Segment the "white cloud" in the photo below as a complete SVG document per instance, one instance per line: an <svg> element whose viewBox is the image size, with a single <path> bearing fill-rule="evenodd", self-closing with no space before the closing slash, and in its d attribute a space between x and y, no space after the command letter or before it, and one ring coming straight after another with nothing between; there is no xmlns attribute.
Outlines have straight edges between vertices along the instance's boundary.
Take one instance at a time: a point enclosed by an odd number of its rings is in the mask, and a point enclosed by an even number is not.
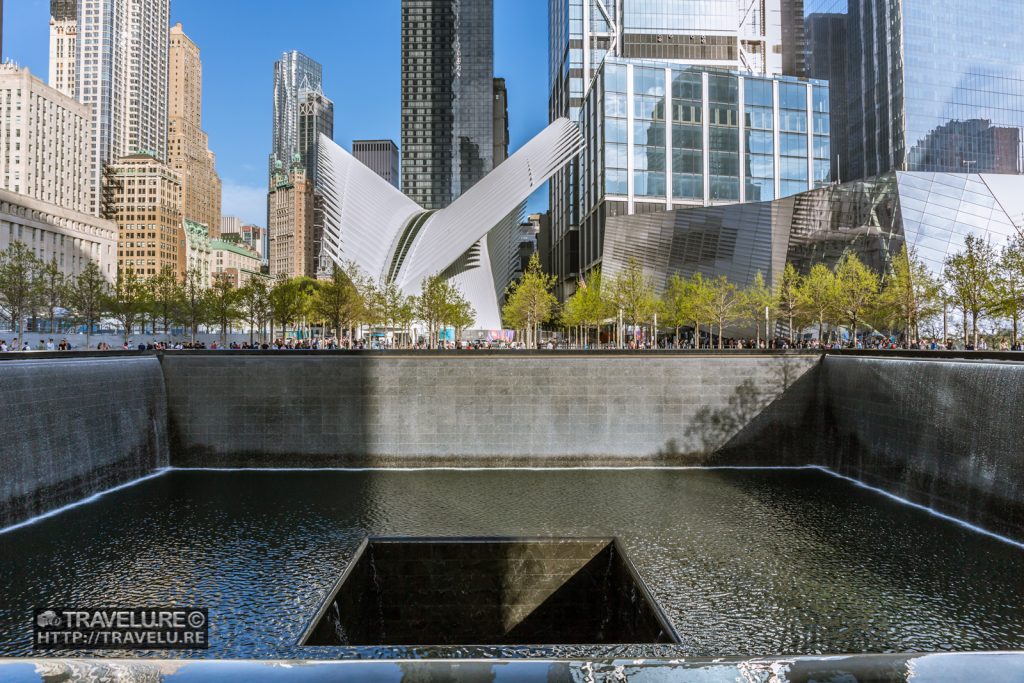
<svg viewBox="0 0 1024 683"><path fill-rule="evenodd" d="M255 186L242 184L229 179L224 179L222 185L222 215L241 217L246 223L265 226L266 216L267 189L262 186Z"/></svg>

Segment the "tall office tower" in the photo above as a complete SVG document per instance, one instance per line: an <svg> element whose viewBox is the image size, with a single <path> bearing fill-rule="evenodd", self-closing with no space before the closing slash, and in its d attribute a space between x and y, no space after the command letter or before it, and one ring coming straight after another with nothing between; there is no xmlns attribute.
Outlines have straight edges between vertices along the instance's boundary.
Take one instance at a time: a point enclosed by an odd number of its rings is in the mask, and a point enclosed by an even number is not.
<svg viewBox="0 0 1024 683"><path fill-rule="evenodd" d="M508 96L505 78L494 78L493 86L493 162L495 167L508 157L509 145Z"/></svg>
<svg viewBox="0 0 1024 683"><path fill-rule="evenodd" d="M300 91L298 105L298 152L303 166L306 170L308 179L313 183L314 187L318 187L318 161L319 135L322 134L333 140L334 118L334 103L322 94L322 90L316 89Z"/></svg>
<svg viewBox="0 0 1024 683"><path fill-rule="evenodd" d="M6 114L0 133L0 188L8 190L81 213L92 213L88 189L89 169L88 143L90 128L90 108L44 83L32 75L28 69L9 63L0 65L0 101L5 102Z"/></svg>
<svg viewBox="0 0 1024 683"><path fill-rule="evenodd" d="M50 5L51 18L50 25L49 85L54 88L71 97L76 97L77 49L76 37L78 21L77 0L51 0Z"/></svg>
<svg viewBox="0 0 1024 683"><path fill-rule="evenodd" d="M833 114L838 120L842 111L848 116L845 130L834 128L832 151L843 181L877 175L892 170L958 173L1021 173L1024 147L1024 64L1014 58L1018 29L1024 22L1024 4L1015 0L949 0L938 5L919 1L869 0L807 0L808 66L814 73L823 63L834 74L832 92L843 90L842 97L832 99ZM846 30L820 31L820 23L832 20Z"/></svg>
<svg viewBox="0 0 1024 683"><path fill-rule="evenodd" d="M170 0L77 0L76 65L76 95L78 100L93 107L92 158L92 192L97 210L103 211L101 185L104 166L128 155L143 151L162 161L167 160L169 25Z"/></svg>
<svg viewBox="0 0 1024 683"><path fill-rule="evenodd" d="M317 271L315 244L313 234L315 197L312 183L308 178L297 154L287 172L280 166L276 175L275 185L268 195L269 223L269 263L271 276L288 278L301 276L316 277Z"/></svg>
<svg viewBox="0 0 1024 683"><path fill-rule="evenodd" d="M288 51L274 64L274 93L272 139L272 149L269 159L269 182L272 189L276 181L276 174L280 165L287 169L292 162L294 155L300 153L299 142L299 111L300 95L304 92L322 92L322 65L298 51Z"/></svg>
<svg viewBox="0 0 1024 683"><path fill-rule="evenodd" d="M219 234L221 203L221 181L215 170L215 158L208 146L208 136L202 129L202 67L199 48L186 36L180 23L170 29L169 126L170 165L180 176L182 184L182 212L184 218L207 226L213 238Z"/></svg>
<svg viewBox="0 0 1024 683"><path fill-rule="evenodd" d="M849 134L849 121L847 67L847 24L845 15L833 13L813 13L805 17L805 47L807 54L805 62L808 77L829 82L830 91L830 120L831 142L830 178L840 182L854 179L849 176L849 168L842 168L842 162L850 162L845 150L846 138Z"/></svg>
<svg viewBox="0 0 1024 683"><path fill-rule="evenodd" d="M400 188L399 163L399 147L391 140L354 140L352 144L352 153L354 157L396 188Z"/></svg>
<svg viewBox="0 0 1024 683"><path fill-rule="evenodd" d="M425 209L440 209L451 203L493 168L493 9L491 0L402 0L402 51L401 102L402 190Z"/></svg>
<svg viewBox="0 0 1024 683"><path fill-rule="evenodd" d="M655 2L632 0L549 0L549 121L565 116L578 122L584 100L606 56L628 61L652 60L711 69L723 69L761 76L782 75L787 48L783 33L783 3L793 0L666 0ZM553 177L549 183L551 222L551 262L559 281L555 292L564 299L573 292L580 273L580 214L581 198L577 180L582 172L579 158ZM594 264L601 258L595 252L585 259Z"/></svg>
<svg viewBox="0 0 1024 683"><path fill-rule="evenodd" d="M807 77L804 19L804 0L781 0L782 74L800 77Z"/></svg>
<svg viewBox="0 0 1024 683"><path fill-rule="evenodd" d="M118 252L118 268L131 267L141 277L148 278L159 274L162 269L170 268L180 277L185 274L185 235L181 210L181 183L179 177L169 166L150 154L140 153L122 158L106 167L104 181L109 215L119 227Z"/></svg>

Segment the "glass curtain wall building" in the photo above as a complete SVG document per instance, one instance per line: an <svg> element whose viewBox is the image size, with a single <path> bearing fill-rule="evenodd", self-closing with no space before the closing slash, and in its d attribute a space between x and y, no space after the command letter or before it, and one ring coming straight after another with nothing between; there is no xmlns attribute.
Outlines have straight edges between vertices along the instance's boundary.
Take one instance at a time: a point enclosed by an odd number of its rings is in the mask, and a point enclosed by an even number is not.
<svg viewBox="0 0 1024 683"><path fill-rule="evenodd" d="M425 209L443 209L476 183L494 167L493 114L493 8L491 0L402 0L401 151L402 190Z"/></svg>
<svg viewBox="0 0 1024 683"><path fill-rule="evenodd" d="M549 121L563 116L577 121L588 89L607 55L625 60L654 60L769 76L782 74L786 68L796 69L791 73L801 76L803 32L799 25L803 0L549 0ZM556 292L563 298L571 294L580 270L580 188L576 181L582 170L575 162L550 181L549 194L552 227L550 261L559 281ZM736 179L739 171L728 166L737 160L737 148L714 157L725 166L715 173ZM704 189L691 185L687 191L699 199ZM735 180L728 191L735 197L740 193ZM700 145L682 149L704 149L703 140ZM690 175L701 176L704 169L699 169ZM658 148L657 141L644 147Z"/></svg>
<svg viewBox="0 0 1024 683"><path fill-rule="evenodd" d="M578 162L579 268L585 273L603 263L605 223L613 217L656 213L687 207L767 201L820 187L829 183L829 91L826 83L786 77L764 77L649 60L629 60L607 56L585 98L579 120L587 145Z"/></svg>
<svg viewBox="0 0 1024 683"><path fill-rule="evenodd" d="M268 175L271 188L275 182L275 168L286 173L296 153L301 154L299 139L300 116L299 112L301 95L310 92L322 92L322 65L299 51L288 51L274 64L274 94L272 136L272 150L269 160Z"/></svg>
<svg viewBox="0 0 1024 683"><path fill-rule="evenodd" d="M941 3L924 0L805 0L805 33L809 76L830 80L832 96L834 178L846 181L896 170L947 172L1021 173L1024 120L1024 63L1018 57L1019 27L1024 25L1024 4L1018 0L945 0Z"/></svg>

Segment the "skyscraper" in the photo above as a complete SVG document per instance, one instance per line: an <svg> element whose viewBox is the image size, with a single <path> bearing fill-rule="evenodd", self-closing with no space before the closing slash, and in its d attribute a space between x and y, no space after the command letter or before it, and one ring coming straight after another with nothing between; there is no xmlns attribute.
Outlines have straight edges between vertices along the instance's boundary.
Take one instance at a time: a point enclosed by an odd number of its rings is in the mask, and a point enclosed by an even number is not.
<svg viewBox="0 0 1024 683"><path fill-rule="evenodd" d="M508 98L506 83L504 78L495 78L493 82L493 162L495 167L508 157L509 143Z"/></svg>
<svg viewBox="0 0 1024 683"><path fill-rule="evenodd" d="M491 0L402 0L402 55L401 104L402 190L425 209L439 209L446 206L472 186L493 168L493 9Z"/></svg>
<svg viewBox="0 0 1024 683"><path fill-rule="evenodd" d="M276 166L281 165L286 171L292 162L294 155L300 153L299 144L299 109L300 95L304 92L322 92L322 65L298 51L288 51L274 64L274 91L272 137L272 149L269 161L269 181L272 188L275 182Z"/></svg>
<svg viewBox="0 0 1024 683"><path fill-rule="evenodd" d="M399 163L399 147L391 140L354 140L352 144L352 152L353 156L396 188L400 188Z"/></svg>
<svg viewBox="0 0 1024 683"><path fill-rule="evenodd" d="M26 68L19 69L14 63L0 64L0 99L9 102L7 111L18 113L6 116L0 130L0 187L81 213L91 213L90 195L88 190L89 170L88 142L90 129L90 108L40 81Z"/></svg>
<svg viewBox="0 0 1024 683"><path fill-rule="evenodd" d="M307 171L308 179L316 186L318 182L318 170L317 172L319 135L322 134L333 140L334 118L334 103L318 89L300 91L298 105L298 152L303 166Z"/></svg>
<svg viewBox="0 0 1024 683"><path fill-rule="evenodd" d="M70 97L76 97L77 49L77 0L51 0L50 7L51 16L50 29L49 85Z"/></svg>
<svg viewBox="0 0 1024 683"><path fill-rule="evenodd" d="M167 160L169 25L170 0L121 0L117 1L77 0L73 6L68 2L54 2L51 7L52 18L60 20L62 32L51 30L51 52L59 61L51 67L57 85L70 90L70 48L75 52L74 74L76 99L93 107L91 146L91 190L95 210L100 210L103 167L123 157L141 151L151 154L162 162ZM75 37L73 47L67 38L72 32ZM63 73L63 80L57 78L57 73Z"/></svg>
<svg viewBox="0 0 1024 683"><path fill-rule="evenodd" d="M559 281L556 292L564 299L573 292L580 272L600 264L606 215L601 196L593 189L599 178L609 180L608 193L625 197L651 195L651 203L630 201L614 209L629 214L656 210L653 197L661 197L662 211L678 200L699 202L742 201L747 185L740 170L736 114L739 93L735 79L714 79L715 72L732 71L764 78L800 71L799 49L799 0L764 0L760 3L730 0L601 0L549 0L549 121L563 116L581 122L582 111L592 87L617 94L609 104L623 109L604 113L592 101L590 130L602 130L602 116L620 117L624 137L613 141L625 155L641 148L638 158L596 156L585 165L595 146L550 180L551 262ZM663 72L677 64L696 68L680 77L680 85L671 85L680 104L695 117L683 122L684 109L665 111L665 79L651 78L608 85L608 80L598 83L597 75L607 56L614 57L628 75L636 65L639 75L650 74L645 62ZM697 126L697 138L656 139L666 118ZM778 166L761 164L747 174L773 190ZM701 115L727 114L732 109L733 120L716 121L704 138ZM765 130L772 130L774 110L768 101ZM643 129L634 127L633 113L648 121ZM704 84L726 83L726 91L708 90ZM665 177L673 172L680 177L676 188ZM589 238L581 237L583 222L589 221ZM660 112L649 108L660 96L662 103ZM772 157L772 149L766 149L759 162ZM619 169L605 177L604 167ZM718 144L730 145L725 149L709 149ZM625 113L635 105L649 107ZM761 196L761 187L747 194ZM769 98L775 86L768 82ZM679 157L674 168L667 163ZM583 196L589 183L591 195ZM673 151L666 155L667 141Z"/></svg>
<svg viewBox="0 0 1024 683"><path fill-rule="evenodd" d="M140 277L149 278L158 274L164 269L170 269L180 277L184 276L186 267L185 235L181 211L181 183L178 175L166 164L149 154L141 153L124 157L105 167L105 185L108 196L106 214L118 224L118 268L131 267Z"/></svg>
<svg viewBox="0 0 1024 683"><path fill-rule="evenodd" d="M269 238L269 263L271 275L288 278L302 276L315 277L317 273L313 216L315 201L312 182L308 178L297 154L287 173L277 172L275 184L268 196L269 220L268 226Z"/></svg>
<svg viewBox="0 0 1024 683"><path fill-rule="evenodd" d="M180 23L170 29L169 127L170 166L182 177L182 213L184 218L207 226L212 236L216 237L219 233L221 202L221 182L216 172L214 154L209 150L207 134L202 130L202 67L199 48L186 36Z"/></svg>
<svg viewBox="0 0 1024 683"><path fill-rule="evenodd" d="M833 162L842 181L877 175L892 170L957 173L1021 173L1024 168L1024 65L1017 57L1017 28L1024 23L1024 4L1016 0L948 0L942 4L885 0L806 0L807 63L812 75L829 77L833 96Z"/></svg>

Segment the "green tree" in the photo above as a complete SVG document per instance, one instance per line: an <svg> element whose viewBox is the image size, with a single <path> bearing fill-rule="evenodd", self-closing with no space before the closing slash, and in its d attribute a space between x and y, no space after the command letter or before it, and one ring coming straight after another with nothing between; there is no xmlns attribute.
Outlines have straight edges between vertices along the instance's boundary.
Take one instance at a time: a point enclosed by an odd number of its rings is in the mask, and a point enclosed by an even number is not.
<svg viewBox="0 0 1024 683"><path fill-rule="evenodd" d="M835 288L834 309L850 326L851 343L856 346L858 323L862 321L864 315L875 303L878 292L878 276L860 260L854 252L848 250L841 258L835 269Z"/></svg>
<svg viewBox="0 0 1024 683"><path fill-rule="evenodd" d="M164 335L169 334L170 327L175 322L182 308L183 291L174 268L165 265L157 274L148 280L151 311L156 321L161 321Z"/></svg>
<svg viewBox="0 0 1024 683"><path fill-rule="evenodd" d="M411 340L411 328L416 316L417 302L417 297L413 296L404 296L395 313L395 321L401 330L403 338L402 345L406 344L404 340Z"/></svg>
<svg viewBox="0 0 1024 683"><path fill-rule="evenodd" d="M356 330L364 324L373 325L377 323L380 316L377 307L377 290L376 283L373 278L362 271L354 261L348 261L342 269L354 288L357 295L350 310L350 320L351 338L355 340Z"/></svg>
<svg viewBox="0 0 1024 683"><path fill-rule="evenodd" d="M796 331L795 327L797 319L801 312L801 298L802 278L792 263L787 263L780 279L775 289L774 298L779 315L787 321L787 331L790 341L794 340Z"/></svg>
<svg viewBox="0 0 1024 683"><path fill-rule="evenodd" d="M997 257L994 249L982 239L970 234L965 239L965 246L964 250L946 259L944 273L953 300L963 313L964 345L968 344L968 319L969 317L974 348L978 348L979 322L994 306L995 298L995 277Z"/></svg>
<svg viewBox="0 0 1024 683"><path fill-rule="evenodd" d="M674 340L678 342L680 335L680 328L690 322L687 305L689 293L687 283L679 274L674 274L669 280L661 302L660 310L665 323L674 328Z"/></svg>
<svg viewBox="0 0 1024 683"><path fill-rule="evenodd" d="M144 313L148 303L146 282L138 276L133 267L119 268L114 286L110 291L106 304L106 308L109 313L122 327L124 343L127 345L133 329Z"/></svg>
<svg viewBox="0 0 1024 683"><path fill-rule="evenodd" d="M330 279L319 281L311 302L313 314L328 324L336 337L341 338L345 329L353 322L363 309L363 304L356 288L342 269L336 265L332 269Z"/></svg>
<svg viewBox="0 0 1024 683"><path fill-rule="evenodd" d="M878 300L880 312L885 319L897 321L907 343L920 337L918 330L920 322L938 313L942 308L940 293L942 289L941 283L933 277L925 263L919 259L914 251L909 250L905 244L900 252L891 262L888 275L885 279Z"/></svg>
<svg viewBox="0 0 1024 683"><path fill-rule="evenodd" d="M427 326L427 345L432 348L437 347L438 341L436 334L445 314L445 308L450 298L450 285L442 276L437 275L425 277L421 284L421 292L416 298L416 317Z"/></svg>
<svg viewBox="0 0 1024 683"><path fill-rule="evenodd" d="M634 330L651 321L657 310L658 301L649 278L645 277L641 266L636 259L630 258L625 269L620 272L615 278L612 286L611 299L617 312L625 322L634 327ZM624 335L620 330L620 338Z"/></svg>
<svg viewBox="0 0 1024 683"><path fill-rule="evenodd" d="M761 323L764 322L765 339L767 340L769 333L766 311L770 311L774 304L774 296L772 290L768 286L761 271L757 271L753 282L742 291L741 307L748 318L752 320L755 326L756 346L760 348L761 332Z"/></svg>
<svg viewBox="0 0 1024 683"><path fill-rule="evenodd" d="M1021 317L1024 312L1024 236L1019 236L1003 248L1000 254L995 282L995 288L997 311L1000 315L1005 316L1011 323L1012 345L1016 347L1019 337L1019 330Z"/></svg>
<svg viewBox="0 0 1024 683"><path fill-rule="evenodd" d="M74 320L86 326L86 348L89 348L92 330L102 317L109 287L98 266L94 261L89 261L78 276L71 279L68 283L65 293L65 303Z"/></svg>
<svg viewBox="0 0 1024 683"><path fill-rule="evenodd" d="M589 333L590 328L594 329L597 336L596 342L600 341L600 328L608 319L614 315L614 306L610 301L603 283L601 268L595 268L588 278L580 277L575 293L566 301L565 307L569 312L569 317L584 329L584 343L589 344L590 340Z"/></svg>
<svg viewBox="0 0 1024 683"><path fill-rule="evenodd" d="M544 273L541 268L539 254L535 252L531 257L526 270L520 280L509 285L506 294L506 302L503 308L503 317L512 327L525 330L527 345L532 348L537 347L539 327L553 318L558 301L552 292L555 282L555 277Z"/></svg>
<svg viewBox="0 0 1024 683"><path fill-rule="evenodd" d="M55 321L56 309L64 305L64 294L66 290L66 277L57 264L56 256L44 265L41 274L42 297L44 306L48 312L49 332L53 332Z"/></svg>
<svg viewBox="0 0 1024 683"><path fill-rule="evenodd" d="M254 343L254 336L257 335L262 342L265 325L271 314L271 310L268 285L265 278L253 275L238 292L238 303L240 314L248 324L250 331L250 344Z"/></svg>
<svg viewBox="0 0 1024 683"><path fill-rule="evenodd" d="M34 315L44 303L44 264L23 242L15 241L6 249L0 253L0 305L6 308L14 329L24 342L25 324L27 318Z"/></svg>
<svg viewBox="0 0 1024 683"><path fill-rule="evenodd" d="M306 277L294 277L296 278L279 279L274 285L269 294L270 304L273 320L281 324L282 336L286 337L288 333L288 327L292 324L299 324L308 311L312 297L312 293L316 291L316 282Z"/></svg>
<svg viewBox="0 0 1024 683"><path fill-rule="evenodd" d="M677 304L680 308L676 314L681 321L691 321L693 325L694 348L699 350L701 346L701 324L707 321L709 325L709 332L708 345L712 346L713 327L710 322L714 320L713 300L714 294L712 281L706 278L699 272L694 272L685 283L676 300Z"/></svg>
<svg viewBox="0 0 1024 683"><path fill-rule="evenodd" d="M475 321L476 313L470 303L455 289L455 296L447 309L446 322L452 326L455 330L457 348L461 347L462 335L464 330L472 325Z"/></svg>
<svg viewBox="0 0 1024 683"><path fill-rule="evenodd" d="M710 296L708 300L709 308L713 320L718 323L718 349L724 349L724 329L727 324L735 320L742 301L742 297L735 284L731 283L725 275L721 275L710 281Z"/></svg>
<svg viewBox="0 0 1024 683"><path fill-rule="evenodd" d="M377 321L388 331L394 333L394 329L397 325L401 308L406 298L398 286L392 281L374 289L373 295Z"/></svg>
<svg viewBox="0 0 1024 683"><path fill-rule="evenodd" d="M838 284L836 274L823 263L818 263L813 266L807 276L800 280L798 290L798 306L811 319L816 321L818 329L818 340L820 344L825 344L824 325L829 322L837 304L837 290Z"/></svg>
<svg viewBox="0 0 1024 683"><path fill-rule="evenodd" d="M192 268L186 271L182 284L180 303L181 311L180 316L183 322L190 332L191 342L195 343L199 326L207 321L210 301L206 291L208 282L199 268Z"/></svg>
<svg viewBox="0 0 1024 683"><path fill-rule="evenodd" d="M215 275L212 286L208 289L210 318L218 324L220 331L220 341L222 345L226 345L228 331L231 325L241 314L239 303L240 297L238 289L234 285L231 276L225 273L220 273Z"/></svg>

